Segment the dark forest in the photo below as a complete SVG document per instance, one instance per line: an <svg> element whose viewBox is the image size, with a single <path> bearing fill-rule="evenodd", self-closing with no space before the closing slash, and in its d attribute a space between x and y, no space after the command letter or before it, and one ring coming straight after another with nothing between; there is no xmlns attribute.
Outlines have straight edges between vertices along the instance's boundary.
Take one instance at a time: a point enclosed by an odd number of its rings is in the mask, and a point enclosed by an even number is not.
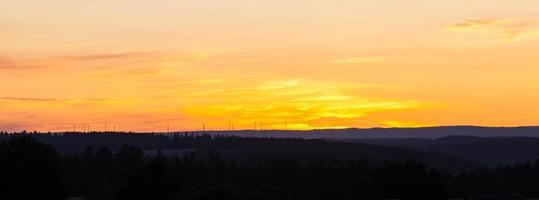
<svg viewBox="0 0 539 200"><path fill-rule="evenodd" d="M139 135L122 133L94 133L90 134L3 134L0 145L1 175L0 192L8 199L62 199L75 197L98 200L105 199L260 199L266 200L295 199L429 199L470 198L474 196L506 196L510 198L539 197L539 160L490 167L454 156L431 151L364 144L320 140L222 137L206 135L176 134L167 136L152 134Z"/></svg>

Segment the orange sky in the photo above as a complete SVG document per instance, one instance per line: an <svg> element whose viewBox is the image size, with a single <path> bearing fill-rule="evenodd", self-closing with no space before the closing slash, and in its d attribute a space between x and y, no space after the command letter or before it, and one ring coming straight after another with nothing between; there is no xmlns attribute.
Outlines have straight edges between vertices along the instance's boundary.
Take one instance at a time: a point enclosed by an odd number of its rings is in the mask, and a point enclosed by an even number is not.
<svg viewBox="0 0 539 200"><path fill-rule="evenodd" d="M89 124L92 130L112 129L130 131L165 131L168 124L171 130L200 130L204 120L208 130L228 129L230 121L236 129L253 129L256 122L266 129L282 129L286 120L289 129L344 127L406 127L450 125L517 126L539 124L539 0L477 0L473 1L383 0L337 0L333 1L311 0L240 0L232 1L200 0L162 0L158 1L136 0L43 0L37 1L3 0L0 4L0 130L18 131L23 130L55 131L72 130L75 123L78 130L82 130L82 124Z"/></svg>

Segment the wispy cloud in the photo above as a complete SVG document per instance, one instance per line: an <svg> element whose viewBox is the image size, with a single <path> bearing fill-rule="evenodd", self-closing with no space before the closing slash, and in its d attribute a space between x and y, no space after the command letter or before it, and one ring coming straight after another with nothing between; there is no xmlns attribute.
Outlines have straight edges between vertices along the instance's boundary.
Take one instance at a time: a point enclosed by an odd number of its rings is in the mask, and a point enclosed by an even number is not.
<svg viewBox="0 0 539 200"><path fill-rule="evenodd" d="M266 58L247 58L245 59L234 59L219 61L215 62L214 64L224 65L233 64L253 63L266 62L270 60L271 59Z"/></svg>
<svg viewBox="0 0 539 200"><path fill-rule="evenodd" d="M338 59L332 60L331 59L330 63L335 64L354 64L373 63L380 63L387 62L387 58L383 57L368 57L361 56L357 57L351 57Z"/></svg>
<svg viewBox="0 0 539 200"><path fill-rule="evenodd" d="M475 19L466 19L462 21L449 26L447 30L454 31L467 32L489 34L493 34L503 38L507 40L513 40L517 38L521 37L526 34L539 31L539 20L535 19L524 19L520 18L508 19L484 19L479 18Z"/></svg>
<svg viewBox="0 0 539 200"><path fill-rule="evenodd" d="M157 74L159 73L161 69L160 68L152 67L147 67L143 68L136 68L124 70L123 71L106 73L105 75L110 76L115 76L132 75L136 76L149 75ZM95 76L104 76L101 74L97 75Z"/></svg>
<svg viewBox="0 0 539 200"><path fill-rule="evenodd" d="M451 26L453 28L468 28L472 27L483 26L496 23L497 21L498 20L486 19L467 19L465 20L457 23Z"/></svg>
<svg viewBox="0 0 539 200"><path fill-rule="evenodd" d="M62 56L63 59L74 61L94 61L101 60L120 59L137 58L152 55L155 53L143 52L123 52L121 53L112 53L94 54L78 55L74 55Z"/></svg>
<svg viewBox="0 0 539 200"><path fill-rule="evenodd" d="M95 102L100 102L109 101L113 99L98 98L94 98L76 99L68 99L50 98L46 98L26 97L0 97L0 99L10 101L29 102L72 102L76 101Z"/></svg>
<svg viewBox="0 0 539 200"><path fill-rule="evenodd" d="M65 101L61 99L47 98L38 98L20 97L2 97L0 98L4 100L17 101L26 101L43 102L48 102L61 101Z"/></svg>
<svg viewBox="0 0 539 200"><path fill-rule="evenodd" d="M299 85L302 80L303 79L294 79L290 80L286 80L274 81L268 82L259 87L259 89L263 90L280 89L295 87Z"/></svg>
<svg viewBox="0 0 539 200"><path fill-rule="evenodd" d="M38 66L33 64L22 62L5 58L0 57L0 70L4 69L5 70L13 70L28 69L37 68Z"/></svg>
<svg viewBox="0 0 539 200"><path fill-rule="evenodd" d="M128 59L140 59L149 58L156 55L158 53L146 52L125 52L121 53L114 53L92 54L67 55L55 56L42 57L24 58L18 58L0 57L0 69L11 70L25 70L39 68L48 68L69 65L74 62L89 62L106 61Z"/></svg>

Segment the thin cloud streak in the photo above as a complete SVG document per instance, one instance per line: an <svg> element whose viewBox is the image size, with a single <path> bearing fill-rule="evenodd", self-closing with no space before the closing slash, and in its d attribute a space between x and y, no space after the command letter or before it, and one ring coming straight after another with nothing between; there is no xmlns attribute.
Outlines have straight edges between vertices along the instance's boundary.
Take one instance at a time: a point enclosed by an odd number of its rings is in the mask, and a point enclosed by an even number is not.
<svg viewBox="0 0 539 200"><path fill-rule="evenodd" d="M31 69L38 68L38 66L17 61L5 58L0 57L0 70L4 69L5 70L27 70Z"/></svg>
<svg viewBox="0 0 539 200"><path fill-rule="evenodd" d="M125 52L123 53L114 53L96 54L78 55L62 56L61 58L66 59L64 60L79 61L93 61L104 60L119 59L123 59L136 58L145 57L150 55L154 55L156 53L140 52Z"/></svg>
<svg viewBox="0 0 539 200"><path fill-rule="evenodd" d="M15 59L4 57L0 57L0 70L24 70L41 69L54 68L66 66L72 66L74 62L110 62L118 60L133 59L143 59L152 57L157 55L157 53L147 52L127 52L123 53L114 53L92 54L70 55L56 56L52 56L37 58L26 58L22 59L20 58ZM87 65L75 65L78 67L83 67Z"/></svg>
<svg viewBox="0 0 539 200"><path fill-rule="evenodd" d="M50 98L36 98L18 97L2 97L0 98L4 100L17 101L27 101L44 102L50 102L59 101L63 101L65 100Z"/></svg>
<svg viewBox="0 0 539 200"><path fill-rule="evenodd" d="M501 36L507 40L513 40L522 37L526 34L539 31L539 20L535 19L515 18L513 19L467 19L449 26L447 30L454 31L462 31L476 33L482 33L493 34Z"/></svg>
<svg viewBox="0 0 539 200"><path fill-rule="evenodd" d="M463 21L455 24L450 27L457 28L465 28L477 26L481 26L496 23L497 21L498 20L486 19L467 19Z"/></svg>
<svg viewBox="0 0 539 200"><path fill-rule="evenodd" d="M375 63L382 63L387 62L387 58L383 57L348 57L350 58L346 58L333 60L330 61L331 64L356 64Z"/></svg>
<svg viewBox="0 0 539 200"><path fill-rule="evenodd" d="M78 99L67 99L47 98L43 98L25 97L0 97L0 99L5 100L11 101L28 102L60 102L79 101L85 101L98 102L109 101L112 99L98 98Z"/></svg>

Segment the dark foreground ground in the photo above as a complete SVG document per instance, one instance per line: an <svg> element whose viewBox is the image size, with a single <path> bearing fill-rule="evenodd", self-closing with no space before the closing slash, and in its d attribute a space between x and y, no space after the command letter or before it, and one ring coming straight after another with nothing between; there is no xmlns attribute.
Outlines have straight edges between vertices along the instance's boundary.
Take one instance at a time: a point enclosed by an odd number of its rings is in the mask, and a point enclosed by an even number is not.
<svg viewBox="0 0 539 200"><path fill-rule="evenodd" d="M491 155L486 161L465 155L481 156L484 152L466 146L492 148L522 148L523 141L530 146L539 145L535 138L498 138L450 137L438 139L416 139L396 140L392 139L331 141L314 139L252 138L195 134L171 134L167 135L111 133L63 134L4 134L0 136L0 193L3 199L64 199L70 197L78 197L86 199L231 199L272 199L408 199L412 200L461 198L480 199L519 199L539 197L539 163L529 155L513 160L503 159L512 153L503 154L497 165ZM504 149L489 152L496 155ZM539 152L530 147L525 150ZM450 153L452 148L459 153Z"/></svg>

